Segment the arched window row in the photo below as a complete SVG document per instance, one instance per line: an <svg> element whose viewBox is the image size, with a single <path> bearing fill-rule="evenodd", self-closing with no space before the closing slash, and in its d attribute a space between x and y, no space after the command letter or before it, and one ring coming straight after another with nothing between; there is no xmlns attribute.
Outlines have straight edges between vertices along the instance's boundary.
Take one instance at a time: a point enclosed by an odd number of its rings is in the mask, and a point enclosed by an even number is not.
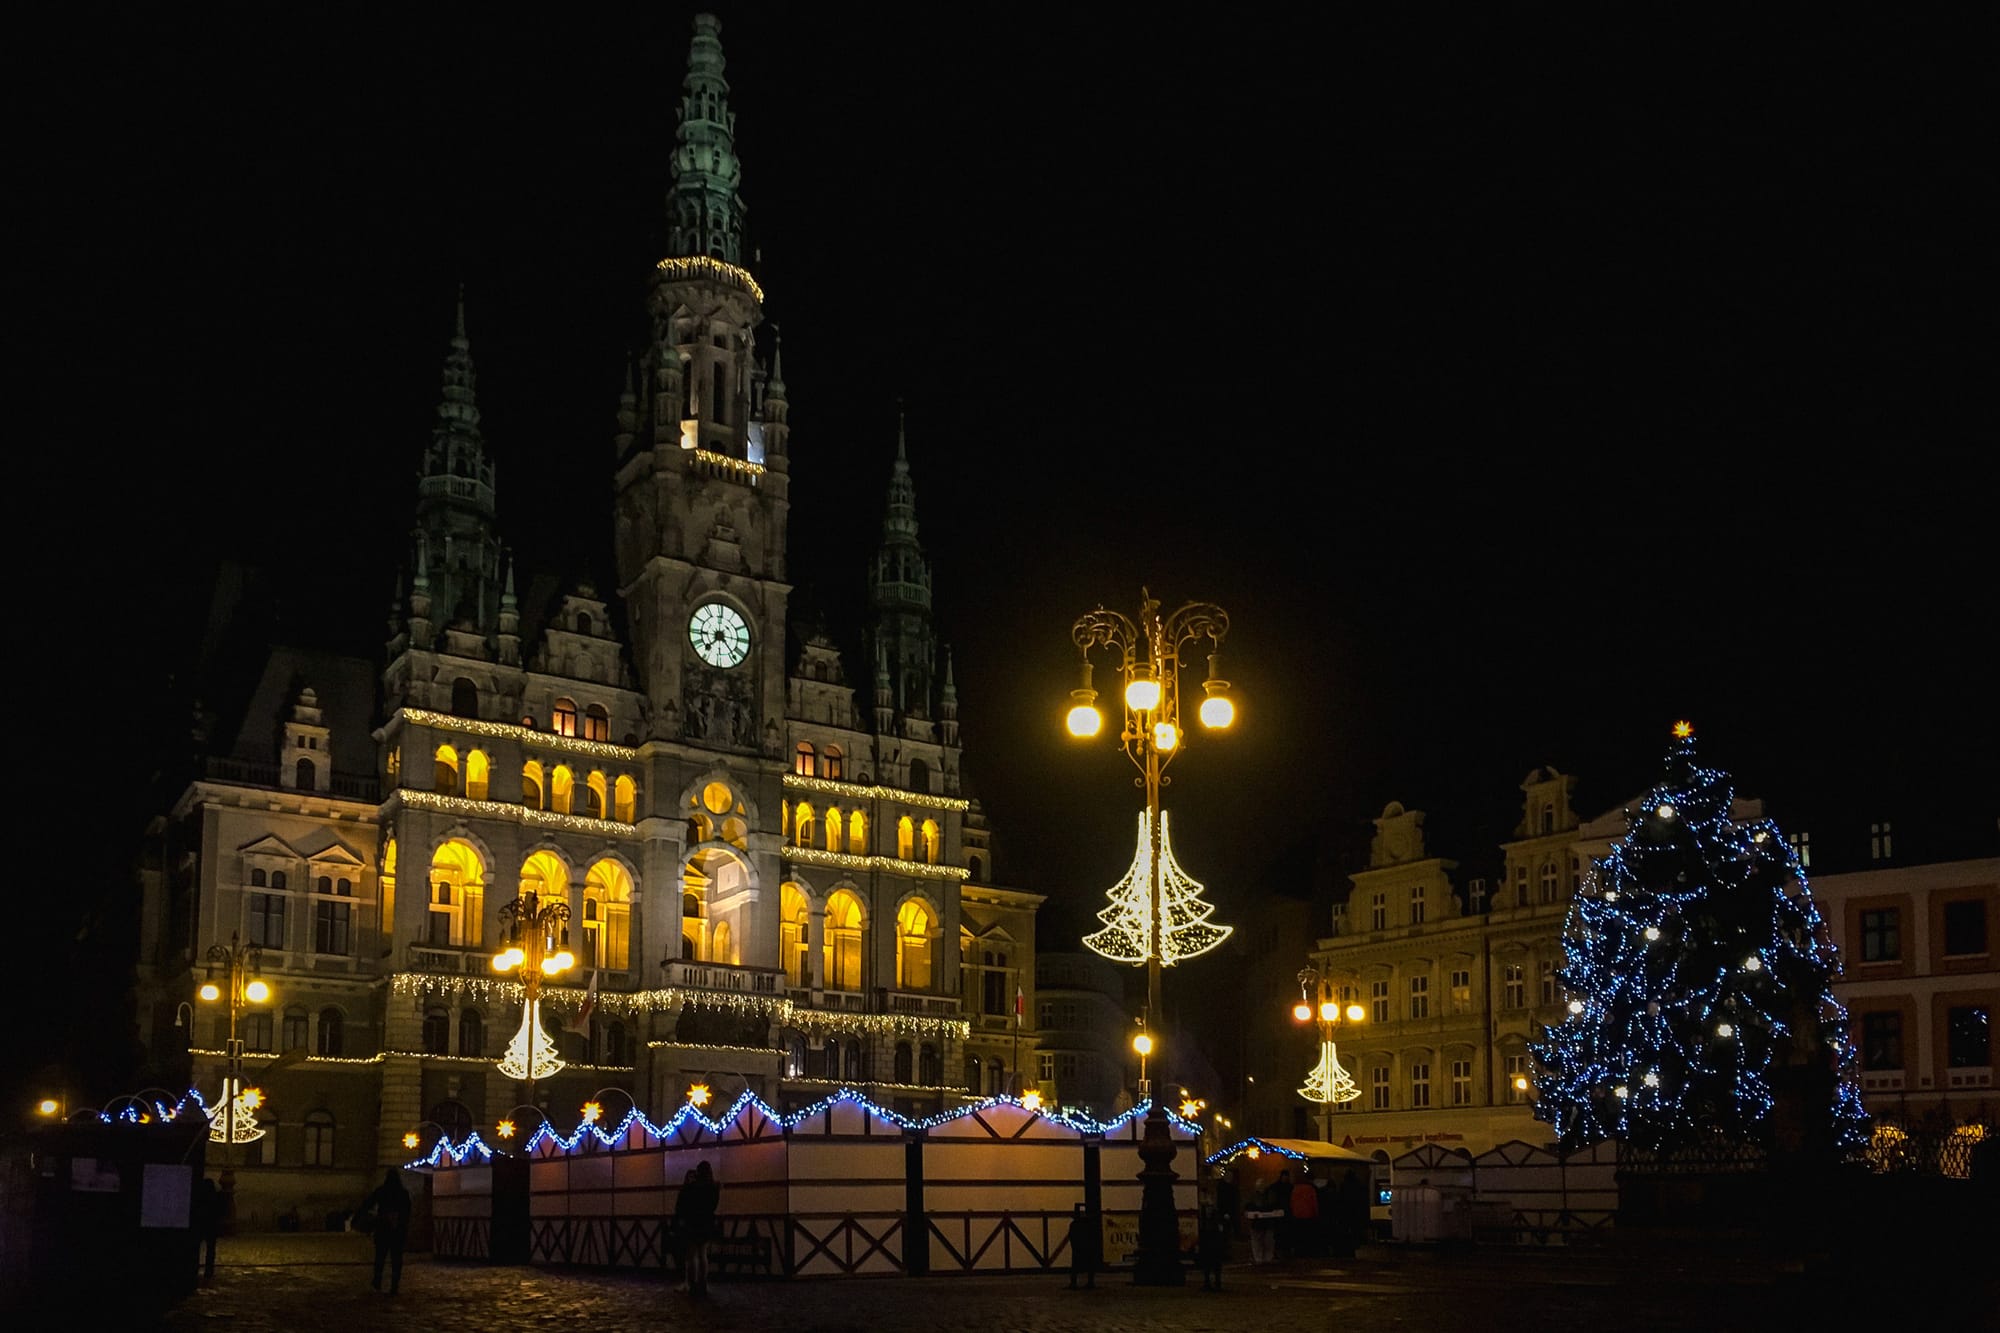
<svg viewBox="0 0 2000 1333"><path fill-rule="evenodd" d="M844 778L844 755L838 746L830 745L818 748L808 742L798 742L794 757L794 772L801 776L838 780Z"/></svg>
<svg viewBox="0 0 2000 1333"><path fill-rule="evenodd" d="M604 819L627 824L637 822L637 783L629 774L609 775L599 769L581 773L562 763L546 766L539 760L528 760L522 765L519 790L520 803L532 809ZM491 761L484 752L474 748L461 757L454 745L442 744L435 750L433 762L433 789L441 794L459 795L478 800L491 799Z"/></svg>
<svg viewBox="0 0 2000 1333"><path fill-rule="evenodd" d="M807 800L783 806L781 810L781 834L793 845L803 847L823 847L829 851L861 855L868 855L868 818L861 810L843 811L839 806L830 806L822 811Z"/></svg>

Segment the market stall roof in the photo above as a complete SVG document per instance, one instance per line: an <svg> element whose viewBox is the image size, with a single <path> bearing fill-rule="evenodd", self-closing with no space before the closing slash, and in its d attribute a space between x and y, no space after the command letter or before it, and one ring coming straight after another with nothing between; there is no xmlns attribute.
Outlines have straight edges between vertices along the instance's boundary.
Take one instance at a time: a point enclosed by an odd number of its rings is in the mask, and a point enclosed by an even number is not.
<svg viewBox="0 0 2000 1333"><path fill-rule="evenodd" d="M1272 1138L1253 1136L1244 1139L1211 1155L1206 1161L1215 1164L1225 1164L1254 1146L1262 1152L1275 1152L1282 1156L1310 1160L1372 1162L1368 1156L1326 1141L1289 1138Z"/></svg>

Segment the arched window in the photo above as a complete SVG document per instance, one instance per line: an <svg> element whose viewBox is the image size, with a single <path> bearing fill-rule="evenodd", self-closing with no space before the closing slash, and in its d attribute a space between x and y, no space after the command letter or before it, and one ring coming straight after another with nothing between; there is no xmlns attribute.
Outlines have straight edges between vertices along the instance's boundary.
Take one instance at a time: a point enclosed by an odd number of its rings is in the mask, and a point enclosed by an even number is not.
<svg viewBox="0 0 2000 1333"><path fill-rule="evenodd" d="M288 1051L307 1048L308 1014L305 1009L298 1007L289 1007L283 1012L280 1030L280 1051Z"/></svg>
<svg viewBox="0 0 2000 1333"><path fill-rule="evenodd" d="M344 1053L344 1014L337 1008L330 1006L321 1010L318 1020L317 1041L317 1054L323 1057L341 1057Z"/></svg>
<svg viewBox="0 0 2000 1333"><path fill-rule="evenodd" d="M254 887L263 887L267 885L267 878L266 871L261 868L252 868L249 872L249 883Z"/></svg>
<svg viewBox="0 0 2000 1333"><path fill-rule="evenodd" d="M610 730L607 710L601 705L593 704L588 707L583 718L583 734L585 739L603 742L609 741Z"/></svg>
<svg viewBox="0 0 2000 1333"><path fill-rule="evenodd" d="M856 810L850 815L848 831L848 850L852 855L868 855L866 818L860 810Z"/></svg>
<svg viewBox="0 0 2000 1333"><path fill-rule="evenodd" d="M337 896L352 897L353 885L351 879L342 877L336 880L332 892Z"/></svg>
<svg viewBox="0 0 2000 1333"><path fill-rule="evenodd" d="M1541 816L1541 833L1546 834L1553 833L1555 826L1555 812L1552 804L1545 804L1542 809Z"/></svg>
<svg viewBox="0 0 2000 1333"><path fill-rule="evenodd" d="M636 823L636 784L629 775L621 775L616 778L613 788L613 818L619 822L629 824Z"/></svg>
<svg viewBox="0 0 2000 1333"><path fill-rule="evenodd" d="M686 960L699 960L702 955L702 940L705 928L705 904L702 894L698 891L691 890L683 892L682 903L683 929L682 952L681 957Z"/></svg>
<svg viewBox="0 0 2000 1333"><path fill-rule="evenodd" d="M862 932L863 920L860 902L851 891L843 889L834 892L828 899L825 920L826 939L823 948L823 970L826 988L854 993L862 989Z"/></svg>
<svg viewBox="0 0 2000 1333"><path fill-rule="evenodd" d="M721 964L734 966L740 963L729 920L719 920L714 923L711 935L710 957L709 961Z"/></svg>
<svg viewBox="0 0 2000 1333"><path fill-rule="evenodd" d="M922 825L923 855L926 863L935 864L941 859L941 833L938 824L934 820L926 819Z"/></svg>
<svg viewBox="0 0 2000 1333"><path fill-rule="evenodd" d="M556 735L572 737L577 735L578 712L576 704L568 698L555 699L552 709L551 728Z"/></svg>
<svg viewBox="0 0 2000 1333"><path fill-rule="evenodd" d="M536 894L540 902L567 902L569 886L567 867L555 853L545 849L533 852L524 860L520 874L519 892Z"/></svg>
<svg viewBox="0 0 2000 1333"><path fill-rule="evenodd" d="M781 1048L783 1052L783 1078L797 1078L806 1076L806 1045L803 1033L788 1028L781 1036Z"/></svg>
<svg viewBox="0 0 2000 1333"><path fill-rule="evenodd" d="M982 1063L978 1055L966 1054L964 1062L964 1085L968 1091L976 1094L981 1087Z"/></svg>
<svg viewBox="0 0 2000 1333"><path fill-rule="evenodd" d="M458 1051L461 1056L477 1057L485 1055L485 1046L483 1016L477 1009L468 1008L461 1011L458 1024Z"/></svg>
<svg viewBox="0 0 2000 1333"><path fill-rule="evenodd" d="M605 817L608 807L608 795L606 779L601 771L592 771L588 776L585 783L585 808L583 812L590 817L601 819Z"/></svg>
<svg viewBox="0 0 2000 1333"><path fill-rule="evenodd" d="M594 627L592 617L586 612L579 611L575 618L575 632L584 636L592 636Z"/></svg>
<svg viewBox="0 0 2000 1333"><path fill-rule="evenodd" d="M554 812L566 814L571 813L574 793L573 775L566 765L558 765L552 771L550 785L550 807Z"/></svg>
<svg viewBox="0 0 2000 1333"><path fill-rule="evenodd" d="M906 1085L912 1083L914 1075L912 1046L906 1041L899 1041L895 1047L894 1054L893 1077L895 1082Z"/></svg>
<svg viewBox="0 0 2000 1333"><path fill-rule="evenodd" d="M1007 1070L1004 1061L996 1057L989 1062L987 1073L988 1079L987 1094L993 1096L1003 1095L1008 1091Z"/></svg>
<svg viewBox="0 0 2000 1333"><path fill-rule="evenodd" d="M818 826L816 813L810 803L802 802L797 807L795 825L799 846L810 847L816 845Z"/></svg>
<svg viewBox="0 0 2000 1333"><path fill-rule="evenodd" d="M301 758L296 761L295 772L295 786L298 790L307 791L316 790L316 767L311 759Z"/></svg>
<svg viewBox="0 0 2000 1333"><path fill-rule="evenodd" d="M594 863L587 872L584 903L583 956L588 967L623 972L630 965L630 905L633 887L630 874L622 863L607 858Z"/></svg>
<svg viewBox="0 0 2000 1333"><path fill-rule="evenodd" d="M904 816L899 819L897 827L897 858L908 861L913 858L915 842L915 824L909 816Z"/></svg>
<svg viewBox="0 0 2000 1333"><path fill-rule="evenodd" d="M932 916L926 905L920 900L912 899L902 903L897 915L897 966L898 988L905 990L928 990L932 984L931 952Z"/></svg>
<svg viewBox="0 0 2000 1333"><path fill-rule="evenodd" d="M844 1066L842 1077L851 1082L867 1081L868 1075L866 1053L860 1041L855 1038L851 1038L846 1042Z"/></svg>
<svg viewBox="0 0 2000 1333"><path fill-rule="evenodd" d="M478 691L476 685L470 678L460 677L453 682L451 696L451 711L454 716L469 719L479 718Z"/></svg>
<svg viewBox="0 0 2000 1333"><path fill-rule="evenodd" d="M832 852L838 852L842 849L843 833L843 818L838 808L830 808L825 817L826 849Z"/></svg>
<svg viewBox="0 0 2000 1333"><path fill-rule="evenodd" d="M781 887L780 959L788 984L794 987L806 986L805 965L809 926L809 912L807 900L797 885L789 882Z"/></svg>
<svg viewBox="0 0 2000 1333"><path fill-rule="evenodd" d="M331 876L319 876L316 881L315 892L324 895L332 895L334 891L334 882Z"/></svg>
<svg viewBox="0 0 2000 1333"><path fill-rule="evenodd" d="M422 1028L422 1040L424 1052L435 1055L445 1055L449 1053L450 1019L449 1011L442 1006L431 1006L425 1010Z"/></svg>
<svg viewBox="0 0 2000 1333"><path fill-rule="evenodd" d="M930 775L928 766L920 759L911 759L909 766L909 789L914 792L926 793L930 791Z"/></svg>
<svg viewBox="0 0 2000 1333"><path fill-rule="evenodd" d="M522 804L531 809L540 810L544 808L545 795L543 770L541 764L535 761L528 761L523 765L522 776Z"/></svg>
<svg viewBox="0 0 2000 1333"><path fill-rule="evenodd" d="M443 843L434 855L429 876L430 894L425 942L433 948L476 947L482 938L484 867L478 853L470 844L458 838Z"/></svg>
<svg viewBox="0 0 2000 1333"><path fill-rule="evenodd" d="M934 1087L942 1083L941 1059L937 1048L933 1043L925 1042L920 1046L917 1082L925 1086Z"/></svg>
<svg viewBox="0 0 2000 1333"><path fill-rule="evenodd" d="M486 800L489 794L489 762L484 752L476 749L469 752L465 759L465 794L469 799Z"/></svg>
<svg viewBox="0 0 2000 1333"><path fill-rule="evenodd" d="M335 1163L335 1120L330 1111L318 1109L308 1112L304 1118L303 1135L303 1165L310 1167L332 1167Z"/></svg>
<svg viewBox="0 0 2000 1333"><path fill-rule="evenodd" d="M842 752L838 747L829 745L820 757L820 775L829 779L841 779L843 775Z"/></svg>
<svg viewBox="0 0 2000 1333"><path fill-rule="evenodd" d="M439 746L434 755L434 791L444 794L456 794L459 789L459 763L457 753L453 747L447 744Z"/></svg>
<svg viewBox="0 0 2000 1333"><path fill-rule="evenodd" d="M796 748L795 773L801 776L813 776L815 769L815 748L808 742L799 742Z"/></svg>
<svg viewBox="0 0 2000 1333"><path fill-rule="evenodd" d="M275 890L282 891L288 887L288 878L286 872L279 870L271 872L270 887Z"/></svg>

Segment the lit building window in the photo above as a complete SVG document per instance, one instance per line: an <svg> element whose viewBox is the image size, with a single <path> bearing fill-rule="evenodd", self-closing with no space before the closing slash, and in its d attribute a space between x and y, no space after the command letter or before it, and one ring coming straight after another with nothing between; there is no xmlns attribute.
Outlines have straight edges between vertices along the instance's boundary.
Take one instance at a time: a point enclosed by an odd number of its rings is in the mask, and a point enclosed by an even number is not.
<svg viewBox="0 0 2000 1333"><path fill-rule="evenodd" d="M794 824L799 847L811 847L816 845L818 826L817 812L810 803L800 802L797 807Z"/></svg>
<svg viewBox="0 0 2000 1333"><path fill-rule="evenodd" d="M1470 971L1466 969L1455 969L1450 974L1450 1001L1453 1013L1462 1014L1470 1011L1471 1001Z"/></svg>
<svg viewBox="0 0 2000 1333"><path fill-rule="evenodd" d="M1531 1080L1527 1088L1517 1087L1517 1081L1529 1075L1527 1054L1509 1054L1504 1059L1504 1097L1509 1104L1522 1104L1528 1102L1532 1086Z"/></svg>
<svg viewBox="0 0 2000 1333"><path fill-rule="evenodd" d="M825 819L826 849L837 853L842 850L844 823L842 814L837 807L828 809Z"/></svg>
<svg viewBox="0 0 2000 1333"><path fill-rule="evenodd" d="M482 751L475 749L467 754L465 760L465 794L469 799L486 800L489 794L489 761Z"/></svg>
<svg viewBox="0 0 2000 1333"><path fill-rule="evenodd" d="M562 698L554 701L552 709L551 728L555 734L566 737L573 737L577 735L578 727L578 714L577 705L570 699Z"/></svg>
<svg viewBox="0 0 2000 1333"><path fill-rule="evenodd" d="M852 855L868 855L866 818L861 811L857 810L850 815L848 829L848 850Z"/></svg>
<svg viewBox="0 0 2000 1333"><path fill-rule="evenodd" d="M618 822L629 824L636 823L636 786L633 779L628 775L620 775L615 782L613 792L613 816Z"/></svg>
<svg viewBox="0 0 2000 1333"><path fill-rule="evenodd" d="M841 750L834 746L828 746L820 758L820 777L837 780L843 777L843 758Z"/></svg>
<svg viewBox="0 0 2000 1333"><path fill-rule="evenodd" d="M797 885L787 882L781 889L780 959L788 984L794 987L806 986L805 965L808 945L809 911L807 900Z"/></svg>
<svg viewBox="0 0 2000 1333"><path fill-rule="evenodd" d="M434 790L442 794L457 794L459 787L459 770L458 757L454 748L447 744L438 747L434 756Z"/></svg>
<svg viewBox="0 0 2000 1333"><path fill-rule="evenodd" d="M1884 821L1870 824L1870 848L1871 860L1880 861L1892 859L1892 831L1890 822Z"/></svg>
<svg viewBox="0 0 2000 1333"><path fill-rule="evenodd" d="M594 704L589 706L583 717L583 738L594 741L608 742L610 736L607 710L601 705Z"/></svg>
<svg viewBox="0 0 2000 1333"><path fill-rule="evenodd" d="M862 915L859 900L845 889L833 892L827 903L823 967L827 988L857 993L862 987Z"/></svg>
<svg viewBox="0 0 2000 1333"><path fill-rule="evenodd" d="M583 932L584 956L587 966L617 972L626 971L630 964L630 908L633 886L630 874L620 862L606 858L593 863L586 875Z"/></svg>
<svg viewBox="0 0 2000 1333"><path fill-rule="evenodd" d="M522 774L522 802L527 808L539 810L544 808L545 794L543 769L540 763L535 761L529 761L524 764Z"/></svg>
<svg viewBox="0 0 2000 1333"><path fill-rule="evenodd" d="M551 773L550 786L550 807L554 812L566 814L572 813L574 794L574 780L570 769L564 765L557 765Z"/></svg>
<svg viewBox="0 0 2000 1333"><path fill-rule="evenodd" d="M801 776L813 776L815 771L815 749L810 743L802 742L797 744L794 765L794 772Z"/></svg>
<svg viewBox="0 0 2000 1333"><path fill-rule="evenodd" d="M913 858L915 839L915 823L909 816L904 816L899 819L897 830L898 834L897 851L898 858L907 861Z"/></svg>
<svg viewBox="0 0 2000 1333"><path fill-rule="evenodd" d="M1788 840L1801 867L1809 869L1811 865L1810 836L1808 832L1796 832L1788 836Z"/></svg>

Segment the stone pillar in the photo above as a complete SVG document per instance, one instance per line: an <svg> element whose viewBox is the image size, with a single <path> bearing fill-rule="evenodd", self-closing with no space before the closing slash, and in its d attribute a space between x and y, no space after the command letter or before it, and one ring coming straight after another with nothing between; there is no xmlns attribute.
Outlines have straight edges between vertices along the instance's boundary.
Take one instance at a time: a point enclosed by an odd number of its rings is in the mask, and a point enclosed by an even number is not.
<svg viewBox="0 0 2000 1333"><path fill-rule="evenodd" d="M403 1146L403 1135L425 1118L421 1102L422 1090L421 1062L412 1056L387 1056L381 1066L381 1091L377 1130L378 1166L400 1166L416 1155Z"/></svg>
<svg viewBox="0 0 2000 1333"><path fill-rule="evenodd" d="M802 973L802 983L817 995L823 988L823 973L826 912L824 906L810 906L809 911L805 957Z"/></svg>

